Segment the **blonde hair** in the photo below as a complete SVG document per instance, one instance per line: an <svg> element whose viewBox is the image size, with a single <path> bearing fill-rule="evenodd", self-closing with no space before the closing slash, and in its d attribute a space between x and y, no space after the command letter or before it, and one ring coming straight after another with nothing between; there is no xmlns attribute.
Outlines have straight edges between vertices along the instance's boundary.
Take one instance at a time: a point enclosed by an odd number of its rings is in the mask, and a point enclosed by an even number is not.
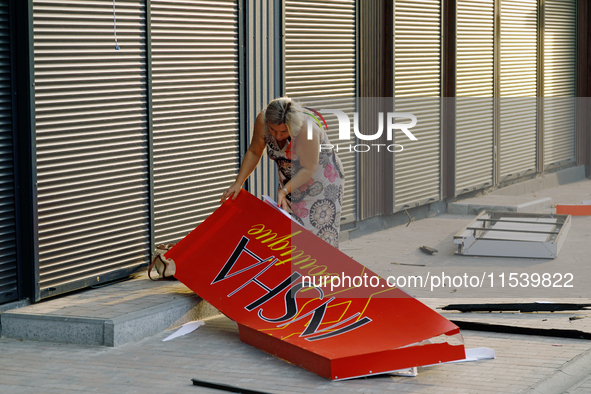
<svg viewBox="0 0 591 394"><path fill-rule="evenodd" d="M265 112L265 120L273 125L285 124L291 137L296 137L303 125L304 121L304 116L303 109L300 104L294 101L290 98L286 96L276 98L269 103Z"/></svg>

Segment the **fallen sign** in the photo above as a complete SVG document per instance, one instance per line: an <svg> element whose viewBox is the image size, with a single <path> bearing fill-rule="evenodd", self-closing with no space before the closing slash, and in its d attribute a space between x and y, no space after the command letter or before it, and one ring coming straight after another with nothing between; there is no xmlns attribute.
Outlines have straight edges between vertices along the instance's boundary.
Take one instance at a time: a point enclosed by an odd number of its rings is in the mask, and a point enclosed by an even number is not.
<svg viewBox="0 0 591 394"><path fill-rule="evenodd" d="M390 287L385 280L297 224L272 207L242 190L235 200L228 200L192 232L164 255L176 263L176 278L237 323L242 341L332 380L339 380L464 359L465 355L463 341L458 327L442 316L398 288ZM356 286L354 281L370 278L369 284Z"/></svg>
<svg viewBox="0 0 591 394"><path fill-rule="evenodd" d="M483 211L455 236L453 241L457 246L456 254L476 256L521 257L532 258L556 258L565 240L571 224L571 215L544 214L509 212Z"/></svg>

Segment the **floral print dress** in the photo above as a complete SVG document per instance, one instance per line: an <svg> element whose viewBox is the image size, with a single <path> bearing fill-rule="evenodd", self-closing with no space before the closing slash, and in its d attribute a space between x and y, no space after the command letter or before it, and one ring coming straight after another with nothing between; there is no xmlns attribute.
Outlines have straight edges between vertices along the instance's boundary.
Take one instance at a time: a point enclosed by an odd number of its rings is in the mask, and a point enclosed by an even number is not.
<svg viewBox="0 0 591 394"><path fill-rule="evenodd" d="M345 178L341 161L336 155L333 149L327 150L326 146L330 144L326 131L322 129L320 142L324 148L320 150L318 166L313 176L307 183L294 190L287 197L291 204L292 218L313 233L336 248L339 248L339 231ZM275 138L265 129L265 140L267 147L267 155L277 164L281 188L301 169L300 161L295 152L293 139L288 139L286 145L280 148Z"/></svg>

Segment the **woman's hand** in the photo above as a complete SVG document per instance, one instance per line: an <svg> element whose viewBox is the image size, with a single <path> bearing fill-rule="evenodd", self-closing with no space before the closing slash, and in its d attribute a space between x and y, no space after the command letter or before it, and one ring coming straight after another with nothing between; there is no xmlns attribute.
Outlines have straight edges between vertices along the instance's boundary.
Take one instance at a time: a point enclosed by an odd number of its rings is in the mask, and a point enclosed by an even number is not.
<svg viewBox="0 0 591 394"><path fill-rule="evenodd" d="M225 202L228 198L232 197L233 201L237 196L242 188L241 185L235 182L235 183L230 186L223 194L221 199L220 202L221 203Z"/></svg>
<svg viewBox="0 0 591 394"><path fill-rule="evenodd" d="M283 209L289 213L291 213L291 210L289 205L289 201L287 200L287 196L286 191L282 188L278 190L277 199L278 207L279 207Z"/></svg>

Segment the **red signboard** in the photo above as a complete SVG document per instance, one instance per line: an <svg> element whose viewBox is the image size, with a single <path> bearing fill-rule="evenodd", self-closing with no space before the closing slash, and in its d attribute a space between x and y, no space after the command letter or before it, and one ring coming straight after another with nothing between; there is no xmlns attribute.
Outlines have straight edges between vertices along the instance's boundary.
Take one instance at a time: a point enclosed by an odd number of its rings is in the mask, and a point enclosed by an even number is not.
<svg viewBox="0 0 591 394"><path fill-rule="evenodd" d="M577 216L587 216L591 215L591 204L568 205L566 204L556 204L556 214L568 215Z"/></svg>
<svg viewBox="0 0 591 394"><path fill-rule="evenodd" d="M459 333L459 328L437 313L399 289L390 287L385 280L289 219L272 207L243 190L235 200L230 199L165 255L176 262L175 277L238 324L241 340L329 379L344 379L381 373L418 366L465 359L463 343L451 344L451 336Z"/></svg>

